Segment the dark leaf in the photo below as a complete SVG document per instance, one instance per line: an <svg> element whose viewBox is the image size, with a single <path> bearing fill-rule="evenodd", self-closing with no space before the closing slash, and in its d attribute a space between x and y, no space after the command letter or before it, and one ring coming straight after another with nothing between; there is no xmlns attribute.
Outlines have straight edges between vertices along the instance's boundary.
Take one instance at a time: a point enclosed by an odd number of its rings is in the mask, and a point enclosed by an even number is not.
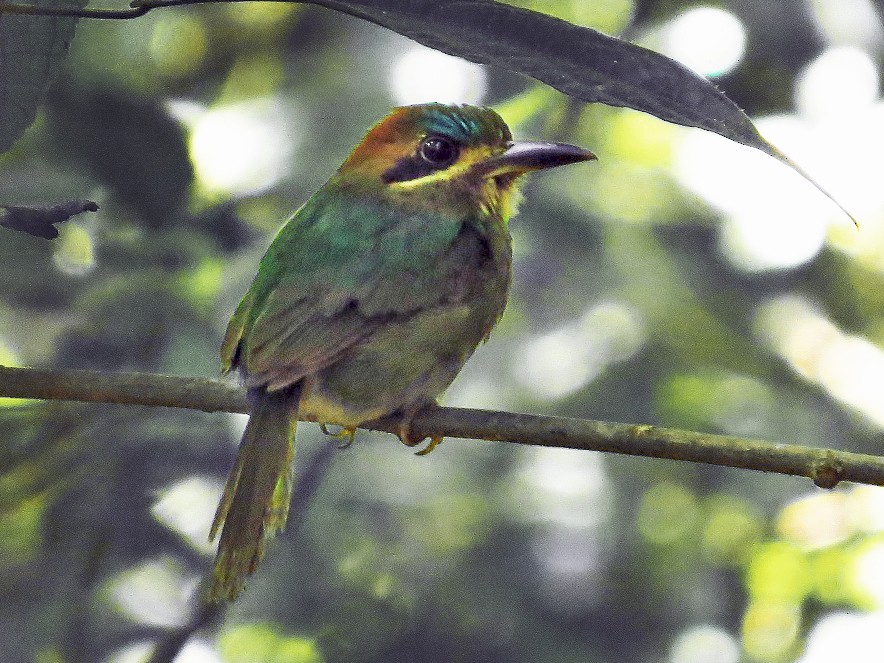
<svg viewBox="0 0 884 663"><path fill-rule="evenodd" d="M354 15L391 29L430 47L480 63L494 65L529 75L581 100L641 110L673 123L706 129L777 156L777 151L761 137L749 118L709 81L672 59L640 46L540 13L487 0L458 0L443 2L436 0L323 0L316 3Z"/></svg>
<svg viewBox="0 0 884 663"><path fill-rule="evenodd" d="M68 45L74 34L76 19L68 18L4 14L0 10L0 119L0 153L5 152L33 121L38 107L67 52ZM33 5L50 7L85 7L87 0L34 0Z"/></svg>
<svg viewBox="0 0 884 663"><path fill-rule="evenodd" d="M59 204L46 207L33 207L13 206L0 208L0 226L27 233L31 235L48 239L53 239L57 237L59 232L54 225L66 221L71 217L87 211L93 212L98 210L98 206L95 202L86 200L72 200Z"/></svg>
<svg viewBox="0 0 884 663"><path fill-rule="evenodd" d="M479 63L493 65L531 76L569 95L582 100L643 111L672 123L709 130L739 143L761 150L791 167L831 198L818 184L785 155L761 136L747 115L712 83L681 64L661 54L585 27L580 27L548 15L488 0L312 0L317 4L359 17L395 31L429 47Z"/></svg>

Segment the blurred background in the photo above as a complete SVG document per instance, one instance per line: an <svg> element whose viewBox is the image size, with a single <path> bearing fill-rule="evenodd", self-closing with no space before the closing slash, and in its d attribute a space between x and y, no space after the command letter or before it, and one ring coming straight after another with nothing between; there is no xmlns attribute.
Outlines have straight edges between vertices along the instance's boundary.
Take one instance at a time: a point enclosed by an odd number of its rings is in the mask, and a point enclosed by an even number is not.
<svg viewBox="0 0 884 663"><path fill-rule="evenodd" d="M433 100L490 104L502 113L517 137L571 141L596 151L600 162L534 176L513 229L516 275L507 313L445 396L445 404L659 425L880 454L884 445L884 106L879 89L884 40L882 4L867 0L726 0L719 2L600 0L518 0L520 5L628 38L681 60L716 83L755 119L764 136L802 165L861 221L859 230L811 185L769 157L708 133L676 127L635 111L580 104L530 79L443 55L368 23L309 5L247 3L159 10L133 21L81 21L65 68L37 122L0 162L0 203L25 204L91 197L102 210L64 223L55 242L0 230L0 364L216 376L223 329L280 223L331 175L366 130L394 105ZM851 484L822 492L806 480L664 461L452 439L422 459L391 436L364 433L321 468L312 459L334 442L308 423L299 427L298 471L317 483L297 532L278 537L242 599L188 641L177 660L186 663L302 663L428 661L693 663L879 661L884 634L884 490ZM193 617L193 595L212 558L207 529L244 423L242 416L132 407L0 400L0 661L138 661Z"/></svg>

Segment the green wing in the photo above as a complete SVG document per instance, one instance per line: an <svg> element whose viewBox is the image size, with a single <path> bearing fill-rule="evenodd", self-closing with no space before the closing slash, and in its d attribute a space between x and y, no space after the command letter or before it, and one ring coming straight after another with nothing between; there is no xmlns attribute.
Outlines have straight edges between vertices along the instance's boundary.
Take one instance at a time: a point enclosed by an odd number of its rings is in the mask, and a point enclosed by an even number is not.
<svg viewBox="0 0 884 663"><path fill-rule="evenodd" d="M282 387L329 365L350 347L369 338L380 326L405 322L414 315L440 305L471 300L484 280L475 271L487 269L489 250L481 232L471 227L468 221L439 214L409 214L378 201L344 196L341 192L322 190L294 215L278 235L262 261L256 279L231 320L222 349L222 366L227 369L240 366L250 386Z"/></svg>

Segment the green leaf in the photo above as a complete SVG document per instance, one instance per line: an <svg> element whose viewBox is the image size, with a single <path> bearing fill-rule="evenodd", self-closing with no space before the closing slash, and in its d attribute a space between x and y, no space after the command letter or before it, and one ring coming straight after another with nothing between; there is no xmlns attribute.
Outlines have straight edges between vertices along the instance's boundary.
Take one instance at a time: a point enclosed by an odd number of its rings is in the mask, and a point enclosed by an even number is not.
<svg viewBox="0 0 884 663"><path fill-rule="evenodd" d="M73 36L77 18L19 15L4 13L0 9L0 153L5 152L22 134L33 121L47 89L54 78L66 54L69 43ZM34 0L34 6L84 8L88 0Z"/></svg>
<svg viewBox="0 0 884 663"><path fill-rule="evenodd" d="M528 75L578 99L642 111L672 123L704 129L767 153L795 170L831 199L830 195L794 162L763 138L747 115L712 83L678 62L651 50L541 13L488 0L311 0L316 4L359 17L397 32L427 46L477 63L493 65Z"/></svg>

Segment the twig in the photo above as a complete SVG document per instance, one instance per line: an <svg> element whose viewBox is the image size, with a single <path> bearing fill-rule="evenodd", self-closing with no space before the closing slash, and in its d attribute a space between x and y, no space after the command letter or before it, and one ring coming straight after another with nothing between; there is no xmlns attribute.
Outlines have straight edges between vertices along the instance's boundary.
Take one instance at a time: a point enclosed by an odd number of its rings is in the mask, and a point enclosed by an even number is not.
<svg viewBox="0 0 884 663"><path fill-rule="evenodd" d="M0 0L0 14L30 15L39 16L121 20L138 18L153 9L188 5L211 4L254 1L252 0L133 0L128 9L115 10L111 9L49 6L42 6L27 4L12 3ZM314 4L323 5L322 0L259 0L262 1Z"/></svg>
<svg viewBox="0 0 884 663"><path fill-rule="evenodd" d="M91 9L71 7L44 6L10 3L0 1L0 14L27 15L54 17L86 18L99 19L128 19L140 17L154 7L148 6L141 6L123 10Z"/></svg>
<svg viewBox="0 0 884 663"><path fill-rule="evenodd" d="M421 411L411 422L412 437L436 435L451 437L512 442L530 445L600 451L741 468L810 478L820 487L831 488L842 480L884 486L884 458L862 454L648 426L469 409L436 407ZM202 378L190 378L137 373L115 374L84 371L43 370L0 366L0 396L185 408L211 412L249 412L249 406L244 391L228 383ZM364 424L366 429L395 433L401 422L394 416Z"/></svg>
<svg viewBox="0 0 884 663"><path fill-rule="evenodd" d="M122 20L138 18L154 9L190 5L239 3L256 1L269 2L280 2L294 4L310 4L339 10L369 21L376 22L370 14L360 11L358 7L341 7L332 0L131 0L129 8L117 10L112 9L47 6L0 1L0 14L97 19Z"/></svg>

